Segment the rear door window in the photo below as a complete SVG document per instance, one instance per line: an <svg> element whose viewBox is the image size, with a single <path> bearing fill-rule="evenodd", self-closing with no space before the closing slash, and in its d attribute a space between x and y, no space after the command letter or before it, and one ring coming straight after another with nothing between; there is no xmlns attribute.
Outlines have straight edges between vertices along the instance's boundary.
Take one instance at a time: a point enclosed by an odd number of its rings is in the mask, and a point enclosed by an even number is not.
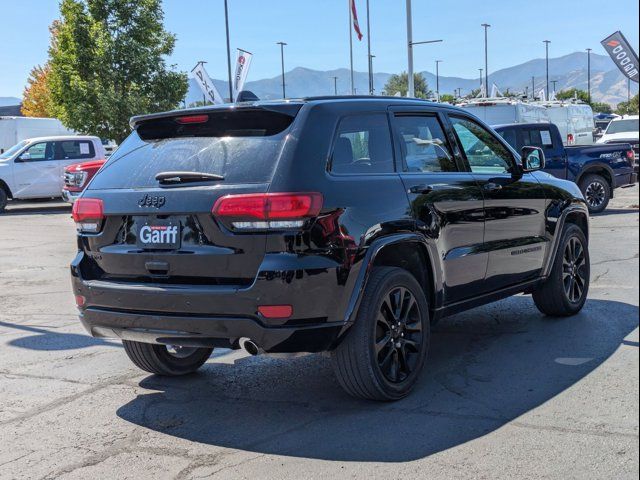
<svg viewBox="0 0 640 480"><path fill-rule="evenodd" d="M554 149L553 140L550 129L546 128L530 128L521 130L522 138L522 146L532 146L542 148L546 152L550 151Z"/></svg>
<svg viewBox="0 0 640 480"><path fill-rule="evenodd" d="M402 154L404 170L408 172L424 172L428 173L457 171L457 167L449 145L439 121L435 115L395 115L394 124L396 133L399 138Z"/></svg>
<svg viewBox="0 0 640 480"><path fill-rule="evenodd" d="M330 172L338 174L377 174L394 172L393 154L388 120L386 114L364 114L344 117L340 122L331 157Z"/></svg>
<svg viewBox="0 0 640 480"><path fill-rule="evenodd" d="M174 117L151 120L141 124L117 149L90 185L89 189L115 189L157 187L159 182L154 178L159 172L176 171L185 171L209 173L224 176L224 183L265 183L271 180L294 116L283 113L256 109L212 112L202 113L207 117L203 122L181 124Z"/></svg>
<svg viewBox="0 0 640 480"><path fill-rule="evenodd" d="M72 140L68 141L60 141L56 142L56 160L81 159L91 159L95 157L95 150L93 142L84 140Z"/></svg>

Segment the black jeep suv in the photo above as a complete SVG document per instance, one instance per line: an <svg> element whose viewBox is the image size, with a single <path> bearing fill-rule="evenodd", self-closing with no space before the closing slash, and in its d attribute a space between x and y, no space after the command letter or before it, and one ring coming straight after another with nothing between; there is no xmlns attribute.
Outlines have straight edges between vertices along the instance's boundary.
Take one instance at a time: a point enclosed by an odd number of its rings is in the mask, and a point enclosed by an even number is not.
<svg viewBox="0 0 640 480"><path fill-rule="evenodd" d="M133 117L133 132L108 161L73 207L80 249L70 268L82 323L93 336L121 338L128 356L139 368L161 375L182 375L197 370L216 347L244 348L251 353L330 351L337 378L350 395L392 401L409 393L426 360L432 323L446 316L518 293L531 293L536 306L546 315L569 316L583 308L589 285L588 212L578 186L537 171L545 165L542 150L524 146L521 156L482 122L460 109L413 99L373 97L330 97L285 101L244 103Z"/></svg>

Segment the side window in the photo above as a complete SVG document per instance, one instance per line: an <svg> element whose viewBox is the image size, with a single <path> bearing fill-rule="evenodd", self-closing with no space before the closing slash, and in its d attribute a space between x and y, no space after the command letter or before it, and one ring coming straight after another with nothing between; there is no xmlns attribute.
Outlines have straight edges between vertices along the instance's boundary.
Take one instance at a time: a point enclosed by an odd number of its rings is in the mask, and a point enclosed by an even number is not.
<svg viewBox="0 0 640 480"><path fill-rule="evenodd" d="M511 154L490 131L469 119L458 117L450 117L454 129L467 158L472 171L476 173L498 174L511 172L514 167L514 160Z"/></svg>
<svg viewBox="0 0 640 480"><path fill-rule="evenodd" d="M396 115L394 122L400 141L405 172L448 172L457 171L457 167L449 145L439 121L435 115L426 115L422 116L412 115Z"/></svg>
<svg viewBox="0 0 640 480"><path fill-rule="evenodd" d="M534 129L522 129L523 143L524 146L533 146L541 148L544 150L548 150L553 149L553 143L551 133L549 129L532 128Z"/></svg>
<svg viewBox="0 0 640 480"><path fill-rule="evenodd" d="M336 139L331 157L331 172L339 174L355 174L388 173L394 172L393 157L388 120L385 114L365 114L344 117L340 122Z"/></svg>
<svg viewBox="0 0 640 480"><path fill-rule="evenodd" d="M37 143L33 145L26 149L21 156L25 153L28 154L28 161L45 161L54 159L53 142L44 142L42 143Z"/></svg>
<svg viewBox="0 0 640 480"><path fill-rule="evenodd" d="M516 130L514 129L506 129L499 132L499 133L511 147L517 150L519 150L517 144L517 139Z"/></svg>
<svg viewBox="0 0 640 480"><path fill-rule="evenodd" d="M92 142L80 140L72 140L66 141L56 142L56 160L79 159L92 159L95 155L95 150Z"/></svg>

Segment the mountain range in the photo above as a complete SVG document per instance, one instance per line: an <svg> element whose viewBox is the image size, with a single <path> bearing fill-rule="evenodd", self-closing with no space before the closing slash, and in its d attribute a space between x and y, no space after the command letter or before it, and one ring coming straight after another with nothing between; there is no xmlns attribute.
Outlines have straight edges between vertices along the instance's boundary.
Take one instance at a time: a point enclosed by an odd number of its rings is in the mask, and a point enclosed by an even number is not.
<svg viewBox="0 0 640 480"><path fill-rule="evenodd" d="M297 67L285 73L286 93L289 98L335 94L333 77L337 77L337 93L345 95L350 93L350 71L345 68L323 71L302 67ZM595 101L608 103L614 106L627 99L627 81L609 57L591 53L591 80L592 96ZM490 72L489 85L495 83L501 91L522 92L531 88L533 76L536 93L546 87L546 76L545 59L535 59L515 66ZM556 91L574 88L587 90L587 52L576 52L561 57L549 59L549 72L550 82L556 80ZM271 78L248 81L244 88L253 92L261 99L273 99L282 97L281 75ZM440 93L452 93L460 87L463 95L480 86L479 78L472 79L439 75ZM356 93L368 93L368 73L355 71L353 76ZM189 79L189 89L186 99L187 104L203 100L203 95L194 79ZM392 73L376 72L374 76L374 87L376 92L381 93ZM422 71L430 90L435 90L436 76L432 71ZM228 90L228 82L221 80L213 80L223 97ZM632 83L632 96L638 92L638 85Z"/></svg>

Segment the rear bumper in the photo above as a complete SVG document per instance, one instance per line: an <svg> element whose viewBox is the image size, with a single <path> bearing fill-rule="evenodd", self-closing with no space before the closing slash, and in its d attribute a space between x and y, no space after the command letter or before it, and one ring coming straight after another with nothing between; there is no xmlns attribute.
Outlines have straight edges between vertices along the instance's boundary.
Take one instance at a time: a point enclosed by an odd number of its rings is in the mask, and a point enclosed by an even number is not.
<svg viewBox="0 0 640 480"><path fill-rule="evenodd" d="M240 338L249 338L265 352L317 352L331 349L346 329L348 305L352 288L347 287L338 272L340 265L324 257L276 255L277 264L286 270L273 271L275 259L267 255L254 284L244 287L229 285L172 285L160 283L131 283L82 279L84 253L80 252L71 265L72 284L75 295L85 298L80 315L82 323L90 334L97 337L117 338L154 343L190 346L216 346L235 347ZM292 305L294 315L285 319L266 318L257 312L260 305Z"/></svg>
<svg viewBox="0 0 640 480"><path fill-rule="evenodd" d="M223 347L232 348L236 347L240 338L249 338L266 352L316 352L330 350L343 327L343 323L329 323L292 327L268 327L255 318L190 316L153 314L138 312L125 312L90 308L86 308L80 316L81 322L88 332L94 337L115 338L158 344L203 347Z"/></svg>

